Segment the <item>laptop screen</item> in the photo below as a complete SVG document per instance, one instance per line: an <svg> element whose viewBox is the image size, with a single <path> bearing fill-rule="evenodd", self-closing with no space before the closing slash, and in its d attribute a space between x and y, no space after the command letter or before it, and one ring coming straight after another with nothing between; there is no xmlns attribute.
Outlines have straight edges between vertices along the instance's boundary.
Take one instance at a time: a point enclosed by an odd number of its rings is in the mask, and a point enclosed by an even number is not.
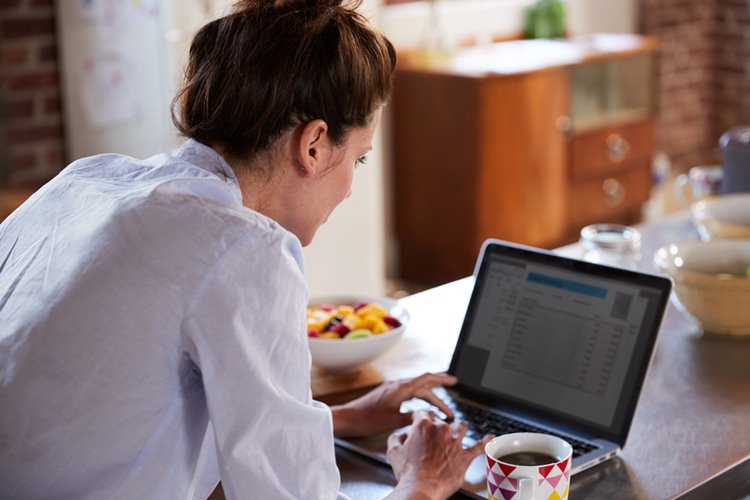
<svg viewBox="0 0 750 500"><path fill-rule="evenodd" d="M486 243L476 275L476 282L449 372L459 377L460 386L482 394L497 402L549 416L566 423L582 425L610 439L624 443L655 342L671 287L668 279L647 274L602 266L563 257L544 251L498 242Z"/></svg>

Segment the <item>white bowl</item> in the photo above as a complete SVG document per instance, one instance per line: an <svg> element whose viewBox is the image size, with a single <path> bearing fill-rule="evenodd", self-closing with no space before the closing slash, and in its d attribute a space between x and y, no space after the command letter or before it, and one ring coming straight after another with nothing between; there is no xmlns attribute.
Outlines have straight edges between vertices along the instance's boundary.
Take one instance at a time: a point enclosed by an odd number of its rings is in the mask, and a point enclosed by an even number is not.
<svg viewBox="0 0 750 500"><path fill-rule="evenodd" d="M691 208L691 212L699 231L701 238L705 241L720 239L750 239L750 193L737 193L732 194L708 197L693 204Z"/></svg>
<svg viewBox="0 0 750 500"><path fill-rule="evenodd" d="M353 296L341 296L339 297L323 297L312 300L310 306L325 304L340 305L353 305L360 302L377 303L384 307L390 315L398 319L401 325L386 332L369 337L352 339L334 339L308 338L312 361L317 366L331 372L351 372L359 370L363 365L376 359L392 347L401 337L408 324L410 317L408 311L394 299L383 297Z"/></svg>
<svg viewBox="0 0 750 500"><path fill-rule="evenodd" d="M654 257L654 264L673 279L675 294L679 304L699 322L704 332L731 335L750 335L750 279L745 275L750 264L750 240L719 240L707 242L689 242L668 245L658 250Z"/></svg>

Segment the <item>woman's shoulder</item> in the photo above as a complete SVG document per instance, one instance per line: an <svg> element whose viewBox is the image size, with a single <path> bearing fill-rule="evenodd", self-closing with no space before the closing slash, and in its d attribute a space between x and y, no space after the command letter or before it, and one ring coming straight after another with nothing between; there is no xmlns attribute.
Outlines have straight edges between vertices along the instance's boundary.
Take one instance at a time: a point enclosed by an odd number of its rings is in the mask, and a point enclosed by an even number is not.
<svg viewBox="0 0 750 500"><path fill-rule="evenodd" d="M125 156L108 154L85 158L71 164L47 189L55 192L46 198L58 206L85 211L89 220L95 221L111 235L117 234L130 241L138 241L152 256L176 254L188 258L192 255L199 260L210 262L231 246L243 247L248 251L259 252L275 248L289 249L296 254L299 243L297 239L272 219L243 206L241 192L236 180L213 168L172 155L158 155L142 161Z"/></svg>

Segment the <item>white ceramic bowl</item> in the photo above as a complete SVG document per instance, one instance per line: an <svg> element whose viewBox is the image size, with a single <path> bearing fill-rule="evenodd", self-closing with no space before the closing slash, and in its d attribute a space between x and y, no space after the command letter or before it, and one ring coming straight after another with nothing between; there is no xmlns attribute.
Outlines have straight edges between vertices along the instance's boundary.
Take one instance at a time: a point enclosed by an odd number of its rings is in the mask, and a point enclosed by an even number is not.
<svg viewBox="0 0 750 500"><path fill-rule="evenodd" d="M673 278L675 294L679 304L699 322L704 332L729 335L750 335L750 279L745 275L750 264L750 240L719 240L707 242L689 242L668 245L658 250L654 257L655 266Z"/></svg>
<svg viewBox="0 0 750 500"><path fill-rule="evenodd" d="M699 231L701 238L705 241L720 239L750 239L750 193L737 193L732 194L708 197L693 204L691 208L691 212Z"/></svg>
<svg viewBox="0 0 750 500"><path fill-rule="evenodd" d="M379 357L392 347L401 337L408 324L410 317L408 311L394 299L383 297L353 296L341 296L339 297L321 297L311 301L310 306L325 304L340 305L353 305L360 302L376 303L384 307L390 315L398 319L401 325L387 332L364 338L350 339L332 339L308 338L312 361L317 366L331 372L351 372L359 370L365 364Z"/></svg>

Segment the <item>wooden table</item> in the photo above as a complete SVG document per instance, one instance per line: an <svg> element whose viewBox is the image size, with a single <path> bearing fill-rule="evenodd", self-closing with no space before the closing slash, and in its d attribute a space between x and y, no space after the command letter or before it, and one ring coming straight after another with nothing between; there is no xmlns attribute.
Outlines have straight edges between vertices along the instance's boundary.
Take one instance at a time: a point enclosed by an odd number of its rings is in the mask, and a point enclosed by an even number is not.
<svg viewBox="0 0 750 500"><path fill-rule="evenodd" d="M741 498L750 494L750 341L703 336L694 320L670 303L650 371L646 379L628 442L619 457L574 476L571 487L571 498L635 499L688 498ZM345 399L377 380L410 377L426 371L447 371L474 278L465 278L400 300L413 318L399 345L367 368L366 376L352 377L347 382L339 380L338 390L318 395L324 402ZM383 498L396 483L389 469L338 448L337 457L342 476L342 490L356 500ZM643 236L641 268L652 271L651 257L658 247L671 242L698 239L688 217L683 215L660 222L639 226ZM575 245L559 250L565 254L575 254L581 251ZM338 381L329 379L327 389L332 389Z"/></svg>

